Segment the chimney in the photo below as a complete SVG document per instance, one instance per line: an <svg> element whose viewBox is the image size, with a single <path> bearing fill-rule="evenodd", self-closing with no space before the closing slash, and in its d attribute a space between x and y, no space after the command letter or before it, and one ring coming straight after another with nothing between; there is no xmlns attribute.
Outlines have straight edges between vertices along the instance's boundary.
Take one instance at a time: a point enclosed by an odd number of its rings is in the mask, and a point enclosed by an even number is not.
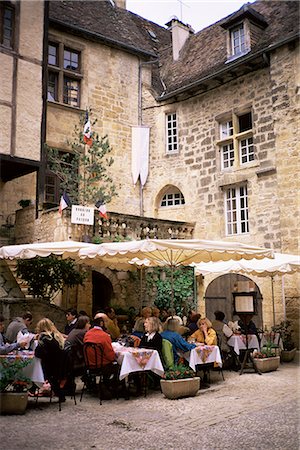
<svg viewBox="0 0 300 450"><path fill-rule="evenodd" d="M126 9L126 0L114 0L115 5L120 8Z"/></svg>
<svg viewBox="0 0 300 450"><path fill-rule="evenodd" d="M177 61L178 60L180 51L189 37L189 35L194 33L194 31L190 25L182 23L177 17L173 17L166 25L170 31L171 29L172 35L173 60Z"/></svg>

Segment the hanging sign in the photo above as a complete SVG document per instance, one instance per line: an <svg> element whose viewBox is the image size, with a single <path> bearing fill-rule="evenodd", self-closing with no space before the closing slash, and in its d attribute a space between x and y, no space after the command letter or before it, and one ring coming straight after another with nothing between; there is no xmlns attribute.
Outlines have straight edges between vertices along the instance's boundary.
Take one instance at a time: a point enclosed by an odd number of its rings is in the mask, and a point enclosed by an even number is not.
<svg viewBox="0 0 300 450"><path fill-rule="evenodd" d="M94 223L94 208L82 206L80 205L72 205L71 219L71 223L78 224L93 225Z"/></svg>

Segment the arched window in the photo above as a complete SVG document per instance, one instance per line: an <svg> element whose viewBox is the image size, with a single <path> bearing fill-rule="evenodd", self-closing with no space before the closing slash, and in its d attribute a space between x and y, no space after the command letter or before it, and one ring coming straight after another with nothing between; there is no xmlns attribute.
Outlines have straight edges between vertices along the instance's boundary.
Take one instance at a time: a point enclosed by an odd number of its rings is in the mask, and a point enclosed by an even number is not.
<svg viewBox="0 0 300 450"><path fill-rule="evenodd" d="M162 207L166 207L183 205L185 204L185 200L183 195L179 189L172 187L165 193L161 201L160 206Z"/></svg>

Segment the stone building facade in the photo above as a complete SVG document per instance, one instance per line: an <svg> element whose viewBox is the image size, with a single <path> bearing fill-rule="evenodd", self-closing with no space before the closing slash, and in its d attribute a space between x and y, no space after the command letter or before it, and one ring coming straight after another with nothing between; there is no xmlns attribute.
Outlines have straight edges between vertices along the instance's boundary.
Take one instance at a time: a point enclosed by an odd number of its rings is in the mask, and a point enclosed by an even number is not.
<svg viewBox="0 0 300 450"><path fill-rule="evenodd" d="M94 129L101 136L107 134L113 150L114 163L111 170L118 194L107 207L111 214L142 216L163 221L176 221L189 224L190 237L205 239L221 239L274 248L278 252L299 254L299 110L299 81L298 6L296 2L258 2L242 7L239 11L196 34L178 20L172 20L165 29L124 10L125 2L50 2L49 16L45 22L47 33L45 40L44 64L48 71L46 143L63 151L71 150L67 143L86 108L91 107L97 122ZM27 220L25 241L74 239L81 232L54 211L41 212L48 184L45 178L39 181L39 217L35 219L35 208L20 212L16 228L18 242L22 241L23 220ZM136 126L150 126L149 173L145 186L133 185L131 171L132 130ZM263 298L262 311L264 325L272 326L271 280L252 277ZM299 307L299 274L285 278L285 296L289 299L288 316L294 316ZM215 277L198 278L199 310L205 314L205 292ZM276 320L283 318L281 279L274 279ZM19 178L14 183L23 188L22 197L34 198L36 184ZM78 301L81 309L91 308L92 285ZM35 87L35 100L42 106L42 93ZM2 193L10 192L8 183L1 183ZM24 157L40 158L25 150ZM114 292L118 291L118 284L112 277ZM65 90L76 99L64 97ZM4 99L2 108L7 108L8 99ZM126 294L123 288L122 301L126 302ZM69 58L69 65L64 65L65 57ZM41 22L39 32L42 37Z"/></svg>

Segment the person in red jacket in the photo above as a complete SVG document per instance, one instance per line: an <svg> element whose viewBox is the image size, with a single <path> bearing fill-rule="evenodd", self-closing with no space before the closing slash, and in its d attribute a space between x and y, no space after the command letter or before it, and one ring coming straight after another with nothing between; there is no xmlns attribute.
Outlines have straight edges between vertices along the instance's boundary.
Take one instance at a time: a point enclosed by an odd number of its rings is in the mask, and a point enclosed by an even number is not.
<svg viewBox="0 0 300 450"><path fill-rule="evenodd" d="M117 379L119 372L119 367L116 361L116 356L112 346L111 336L102 329L101 325L103 325L103 318L96 315L94 321L94 326L89 330L85 333L84 339L84 343L90 343L101 344L103 349L104 383L108 390L110 389L110 383L113 379ZM88 349L87 356L89 364L91 368L96 367L95 354L91 349ZM107 399L109 396L109 391L106 394Z"/></svg>

